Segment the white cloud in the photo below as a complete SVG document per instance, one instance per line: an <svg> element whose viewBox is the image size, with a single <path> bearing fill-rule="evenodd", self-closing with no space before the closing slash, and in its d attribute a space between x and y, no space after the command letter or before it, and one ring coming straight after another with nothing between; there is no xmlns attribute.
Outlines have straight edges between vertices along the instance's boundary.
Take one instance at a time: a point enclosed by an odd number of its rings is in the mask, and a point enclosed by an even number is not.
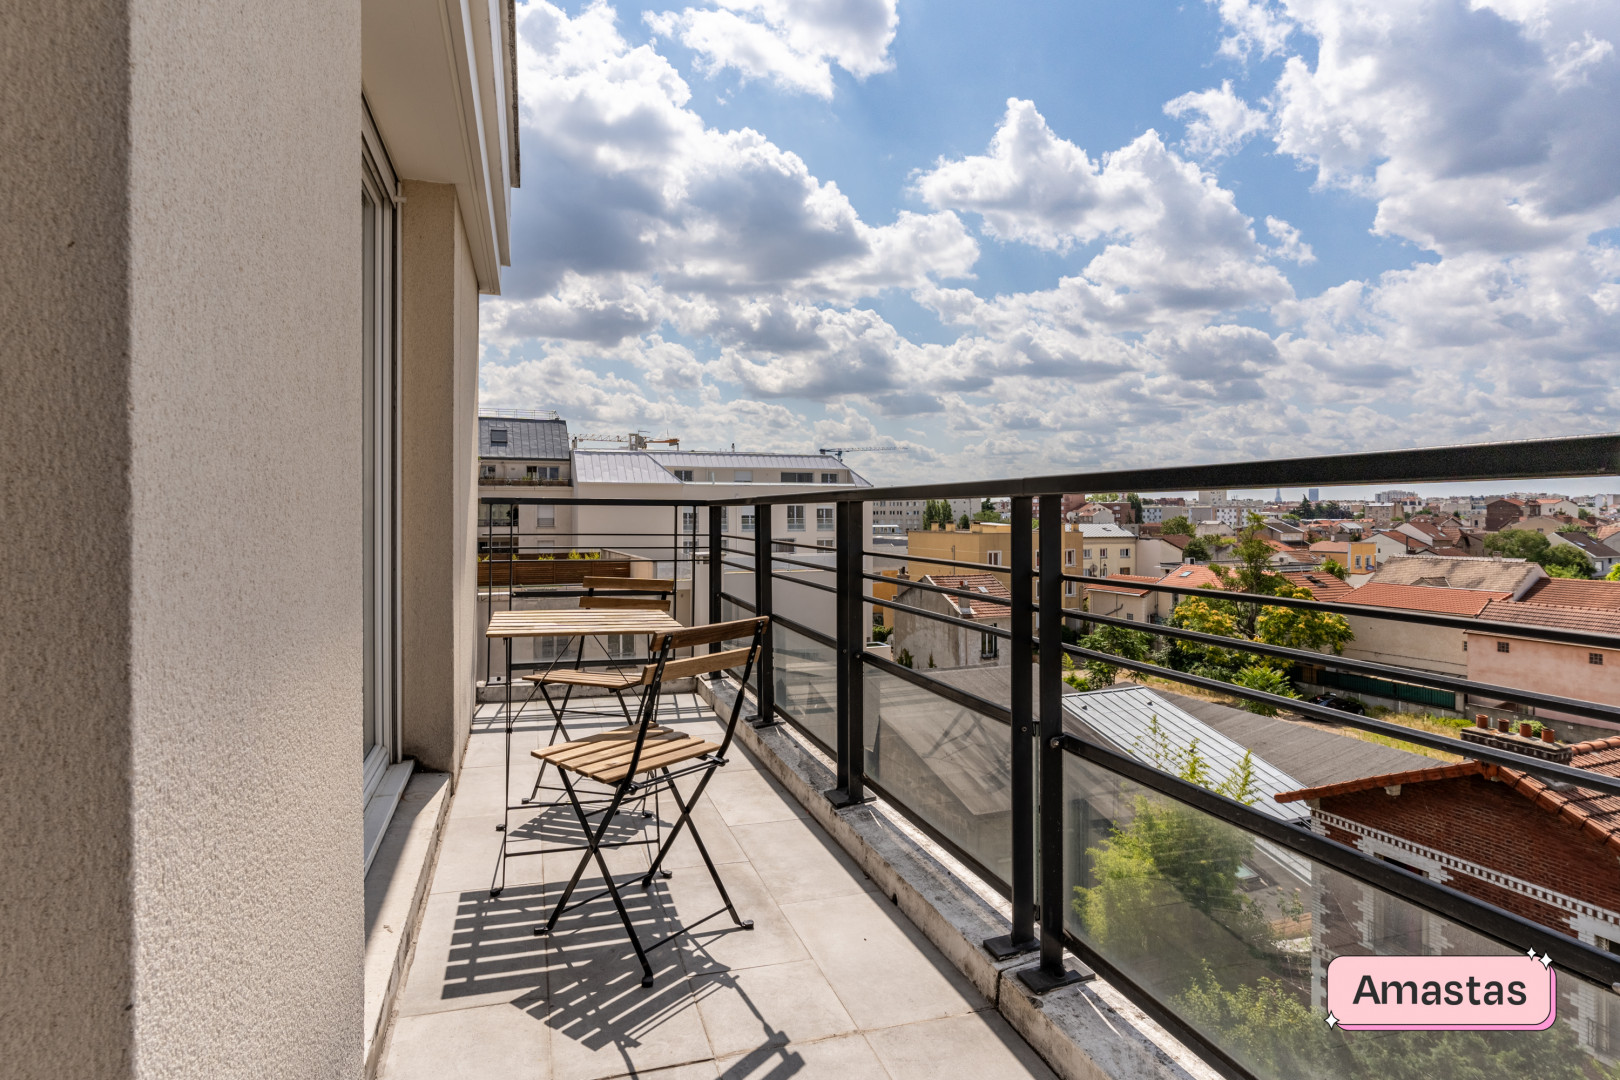
<svg viewBox="0 0 1620 1080"><path fill-rule="evenodd" d="M1243 61L1256 51L1263 57L1269 57L1282 52L1295 23L1269 0L1209 0L1218 7L1220 15L1228 30L1228 35L1222 40L1220 52L1226 56Z"/></svg>
<svg viewBox="0 0 1620 1080"><path fill-rule="evenodd" d="M834 89L833 64L859 79L892 68L888 50L898 26L897 0L717 0L718 7L645 14L646 23L657 33L677 39L698 54L705 69L711 73L731 67L744 79L769 79L781 88L831 99Z"/></svg>
<svg viewBox="0 0 1620 1080"><path fill-rule="evenodd" d="M1165 104L1164 113L1178 119L1192 113L1196 118L1187 123L1184 143L1189 153L1202 157L1215 157L1234 153L1252 136L1268 128L1269 120L1266 111L1254 108L1234 94L1230 80L1224 80L1219 88L1184 94Z"/></svg>
<svg viewBox="0 0 1620 1080"><path fill-rule="evenodd" d="M1280 218L1268 215L1265 220L1267 232L1278 243L1273 250L1276 257L1305 265L1316 262L1316 257L1310 245L1303 241L1299 230Z"/></svg>

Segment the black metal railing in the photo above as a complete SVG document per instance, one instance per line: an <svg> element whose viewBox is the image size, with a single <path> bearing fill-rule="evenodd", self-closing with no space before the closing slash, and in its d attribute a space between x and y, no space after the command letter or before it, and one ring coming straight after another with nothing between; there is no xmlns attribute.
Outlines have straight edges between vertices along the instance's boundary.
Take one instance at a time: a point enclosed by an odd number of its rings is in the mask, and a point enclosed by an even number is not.
<svg viewBox="0 0 1620 1080"><path fill-rule="evenodd" d="M1070 622L1127 629L1165 641L1205 646L1575 715L1601 725L1620 725L1620 703L1541 693L1439 673L1097 614L1065 605L1064 587L1118 583L1063 570L1063 520L1037 506L1068 493L1463 482L1613 475L1620 471L1620 435L1180 468L1160 468L994 481L833 490L725 500L637 501L485 498L488 504L585 508L635 506L671 514L668 533L598 533L575 522L569 542L607 541L631 556L650 553L678 579L686 569L686 616L712 622L739 611L772 615L773 632L749 687L756 725L788 724L833 759L837 781L826 794L836 807L853 806L876 794L1009 899L1010 926L984 946L999 959L1036 954L1018 976L1039 993L1085 976L1066 962L1066 950L1097 971L1218 1070L1232 1077L1288 1075L1288 1070L1212 1020L1151 963L1106 939L1076 913L1077 896L1102 888L1088 864L1114 833L1086 833L1075 818L1118 823L1168 807L1301 871L1324 924L1337 917L1321 881L1345 882L1401 917L1441 919L1451 940L1476 942L1478 948L1544 954L1599 1000L1584 1011L1620 1018L1620 955L1589 943L1121 753L1065 723L1064 660L1091 661L1529 774L1549 784L1620 796L1620 778L1297 699L1065 641L1061 629ZM997 576L1008 584L1008 597L876 574L869 560L903 557L868 547L870 501L995 495L1011 497L1007 565L918 555L917 562ZM1007 694L1002 702L936 673L897 663L869 647L873 606L1007 642ZM932 735L983 766L994 827L969 830L935 810L937 793L893 765L869 724ZM1610 634L1223 590L1223 600L1596 648L1620 649L1620 637ZM833 503L835 548L776 537L772 507ZM923 606L930 594L1005 607L1004 627ZM1238 939L1225 907L1206 912L1193 904L1185 918ZM1359 1076L1338 1044L1325 1048L1321 1075ZM1209 595L1199 588L1132 581L1130 587L1152 593ZM867 583L905 587L923 599L878 597ZM727 571L751 576L751 596L727 589ZM1590 1035L1582 1043L1608 1062L1610 1037ZM733 510L752 514L752 531L727 531ZM807 597L828 595L833 611L812 617ZM886 710L889 699L937 703L929 708ZM514 522L508 542L527 542ZM479 534L492 540L503 526L487 526ZM522 589L509 589L504 602L522 600ZM1327 947L1311 938L1312 956Z"/></svg>

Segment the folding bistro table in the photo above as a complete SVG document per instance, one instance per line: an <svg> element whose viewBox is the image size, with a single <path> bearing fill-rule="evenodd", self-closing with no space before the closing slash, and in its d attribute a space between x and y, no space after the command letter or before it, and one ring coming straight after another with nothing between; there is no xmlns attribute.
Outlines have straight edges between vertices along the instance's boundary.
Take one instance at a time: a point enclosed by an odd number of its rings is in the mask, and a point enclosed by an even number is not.
<svg viewBox="0 0 1620 1080"><path fill-rule="evenodd" d="M511 743L514 721L512 694L512 645L515 638L580 637L583 652L583 638L611 634L658 635L683 630L682 625L664 611L606 608L602 609L516 610L492 613L485 637L504 640L506 671L505 698L505 738L503 804L502 841L496 872L497 885L492 882L491 895L498 896L504 884L505 859L514 855L538 854L540 850L514 852L510 850L509 813L514 810L536 811L540 806L531 798L514 807L510 802ZM558 652L559 659L566 647Z"/></svg>

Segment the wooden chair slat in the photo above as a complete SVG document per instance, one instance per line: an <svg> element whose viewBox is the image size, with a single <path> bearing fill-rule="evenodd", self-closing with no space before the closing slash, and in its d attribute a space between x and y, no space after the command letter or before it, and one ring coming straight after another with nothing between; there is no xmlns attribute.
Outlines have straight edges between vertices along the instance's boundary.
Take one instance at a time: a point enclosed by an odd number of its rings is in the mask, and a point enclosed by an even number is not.
<svg viewBox="0 0 1620 1080"><path fill-rule="evenodd" d="M673 680L742 666L747 660L751 648L746 647L710 654L703 654L685 659L666 661L662 677L666 680Z"/></svg>
<svg viewBox="0 0 1620 1080"><path fill-rule="evenodd" d="M579 605L581 610L602 609L637 610L668 612L669 602L665 600L610 596L587 596L580 598Z"/></svg>
<svg viewBox="0 0 1620 1080"><path fill-rule="evenodd" d="M549 685L569 685L618 690L644 684L646 680L641 669L630 675L614 671L583 670L568 668L522 676L525 681Z"/></svg>
<svg viewBox="0 0 1620 1080"><path fill-rule="evenodd" d="M668 631L672 647L678 649L731 640L748 639L754 634L756 626L769 624L769 618L752 617L745 619Z"/></svg>
<svg viewBox="0 0 1620 1080"><path fill-rule="evenodd" d="M675 582L673 578L610 577L602 576L586 576L583 580L583 586L587 589L631 590L655 592L673 592Z"/></svg>

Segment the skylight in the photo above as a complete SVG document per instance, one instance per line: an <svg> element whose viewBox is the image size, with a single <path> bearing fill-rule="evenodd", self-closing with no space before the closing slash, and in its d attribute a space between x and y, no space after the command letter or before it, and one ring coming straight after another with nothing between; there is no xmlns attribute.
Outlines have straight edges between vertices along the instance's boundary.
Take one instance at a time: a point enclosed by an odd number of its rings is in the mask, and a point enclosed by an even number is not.
<svg viewBox="0 0 1620 1080"><path fill-rule="evenodd" d="M508 429L500 428L492 428L490 431L490 441L492 445L508 445Z"/></svg>

